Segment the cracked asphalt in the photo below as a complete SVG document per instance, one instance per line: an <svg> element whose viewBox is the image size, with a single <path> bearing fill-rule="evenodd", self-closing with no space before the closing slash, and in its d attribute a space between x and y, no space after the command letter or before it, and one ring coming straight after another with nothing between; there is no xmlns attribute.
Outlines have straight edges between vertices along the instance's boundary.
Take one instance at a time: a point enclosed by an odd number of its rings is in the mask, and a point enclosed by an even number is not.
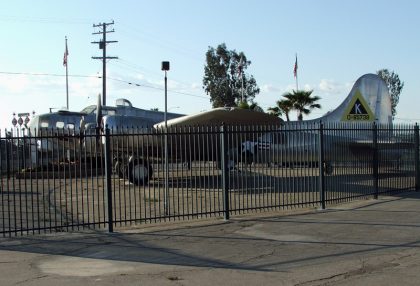
<svg viewBox="0 0 420 286"><path fill-rule="evenodd" d="M233 219L227 222L220 220L194 221L155 225L143 225L124 229L112 234L103 232L63 233L6 238L0 238L0 285L167 285L297 285L301 286L318 285L419 285L420 277L420 192L409 192L373 200L366 200L345 204L325 210L300 210L285 212L256 214Z"/></svg>

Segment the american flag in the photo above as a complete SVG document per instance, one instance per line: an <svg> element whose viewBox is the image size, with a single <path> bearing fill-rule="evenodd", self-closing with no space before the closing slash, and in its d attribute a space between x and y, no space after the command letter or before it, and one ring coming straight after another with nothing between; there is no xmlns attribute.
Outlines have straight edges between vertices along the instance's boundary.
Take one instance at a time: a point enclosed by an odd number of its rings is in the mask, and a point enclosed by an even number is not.
<svg viewBox="0 0 420 286"><path fill-rule="evenodd" d="M294 76L296 79L297 75L298 64L297 60L297 56L296 54L296 58L293 73L294 71Z"/></svg>
<svg viewBox="0 0 420 286"><path fill-rule="evenodd" d="M63 66L67 66L67 60L69 53L68 54L67 42L67 38L66 41L64 54L63 61Z"/></svg>

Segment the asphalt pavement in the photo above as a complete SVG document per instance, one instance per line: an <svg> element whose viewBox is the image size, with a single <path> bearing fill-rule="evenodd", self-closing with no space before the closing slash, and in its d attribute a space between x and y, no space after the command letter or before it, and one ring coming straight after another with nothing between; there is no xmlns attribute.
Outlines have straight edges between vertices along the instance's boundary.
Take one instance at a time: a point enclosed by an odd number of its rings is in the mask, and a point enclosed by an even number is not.
<svg viewBox="0 0 420 286"><path fill-rule="evenodd" d="M229 221L217 220L186 221L173 223L144 225L124 228L113 234L103 232L59 233L7 238L0 238L0 285L168 285L397 285L419 285L420 277L420 192L410 192L391 196L381 197L377 200L366 200L348 203L322 210L317 209L297 210L248 215L243 217L235 217Z"/></svg>

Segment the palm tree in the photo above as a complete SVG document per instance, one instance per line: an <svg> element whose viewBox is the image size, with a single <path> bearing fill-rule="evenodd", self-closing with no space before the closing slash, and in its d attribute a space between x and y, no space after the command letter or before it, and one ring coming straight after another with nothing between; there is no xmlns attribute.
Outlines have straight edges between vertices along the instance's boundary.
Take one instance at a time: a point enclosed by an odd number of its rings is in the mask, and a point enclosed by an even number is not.
<svg viewBox="0 0 420 286"><path fill-rule="evenodd" d="M286 99L292 102L292 108L298 112L298 121L302 121L303 119L303 114L308 115L313 109L317 108L321 108L321 104L315 103L321 98L318 96L311 96L313 90L308 91L298 90L297 91L293 90L292 92L287 93L283 95Z"/></svg>
<svg viewBox="0 0 420 286"><path fill-rule="evenodd" d="M278 117L280 117L284 114L286 116L286 120L289 121L290 121L289 114L293 106L292 102L290 100L284 99L282 100L280 100L276 101L276 106L274 107L269 107L267 110L272 114Z"/></svg>
<svg viewBox="0 0 420 286"><path fill-rule="evenodd" d="M240 101L237 106L242 109L249 109L255 111L264 113L264 111L259 105L257 102L252 101L249 103L246 101Z"/></svg>

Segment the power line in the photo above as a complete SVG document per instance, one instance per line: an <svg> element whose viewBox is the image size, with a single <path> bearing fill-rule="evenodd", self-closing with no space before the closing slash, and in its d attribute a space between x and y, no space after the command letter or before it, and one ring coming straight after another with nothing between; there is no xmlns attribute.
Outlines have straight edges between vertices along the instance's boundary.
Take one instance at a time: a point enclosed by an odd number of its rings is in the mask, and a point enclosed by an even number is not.
<svg viewBox="0 0 420 286"><path fill-rule="evenodd" d="M0 71L0 74L20 75L41 76L66 77L66 75L62 74L40 73L17 72L6 72ZM132 86L149 88L163 91L165 89L163 88L162 88L150 85L137 83L125 80L109 77L107 75L107 79L119 82L125 83ZM180 94L198 98L209 99L208 97L198 95L179 91L171 90L172 93ZM96 78L100 79L103 77L99 75L98 76L88 75L69 75L71 74L67 75L70 77L89 78Z"/></svg>
<svg viewBox="0 0 420 286"><path fill-rule="evenodd" d="M404 118L396 117L393 119L395 119L403 121L407 121L411 122L416 121L414 122L419 121L420 121L420 118Z"/></svg>
<svg viewBox="0 0 420 286"><path fill-rule="evenodd" d="M71 18L73 19L65 18L59 18L37 17L26 17L16 16L0 15L0 21L3 22L16 22L20 23L25 22L32 22L44 24L49 24L53 23L58 24L75 24L84 25L89 23L91 22L87 19L77 19Z"/></svg>
<svg viewBox="0 0 420 286"><path fill-rule="evenodd" d="M107 79L108 79L120 82L139 87L144 87L159 90L164 90L164 88L157 87L149 85L136 83L128 81L115 78L107 77ZM171 90L172 93L180 94L194 97L199 98L209 99L208 97L196 95L194 94L183 92Z"/></svg>
<svg viewBox="0 0 420 286"><path fill-rule="evenodd" d="M0 74L19 75L23 75L38 76L51 76L60 77L64 77L66 76L65 74L61 74L43 73L38 73L20 72L6 72L0 71ZM102 78L101 76L97 76L81 75L68 75L70 77L81 77L90 78L88 77L95 78Z"/></svg>
<svg viewBox="0 0 420 286"><path fill-rule="evenodd" d="M147 32L149 31L139 29L139 28L127 24L123 22L119 22L119 26L123 26L122 28L123 32L124 30L131 34L135 34L135 38L139 38L139 36L148 40L149 41L143 42L146 44L151 45L151 41L155 44L152 46L158 46L161 48L166 50L169 49L189 59L202 63L205 58L201 56L203 51L199 51L190 47L180 46L176 43L167 40L157 36L157 33ZM130 39L133 37L129 37Z"/></svg>
<svg viewBox="0 0 420 286"><path fill-rule="evenodd" d="M119 58L114 62L110 64L119 68L129 70L146 74L151 74L155 75L159 77L161 76L161 73L156 72L156 70L149 69L145 67L135 64L123 59ZM182 80L175 78L171 77L171 78L179 83L183 84L187 86L191 84Z"/></svg>
<svg viewBox="0 0 420 286"><path fill-rule="evenodd" d="M151 74L158 76L161 76L161 73L159 73L155 70L147 68L143 66L138 65L121 58L120 58L112 63L111 64L120 68L130 70L135 72L139 72Z"/></svg>

